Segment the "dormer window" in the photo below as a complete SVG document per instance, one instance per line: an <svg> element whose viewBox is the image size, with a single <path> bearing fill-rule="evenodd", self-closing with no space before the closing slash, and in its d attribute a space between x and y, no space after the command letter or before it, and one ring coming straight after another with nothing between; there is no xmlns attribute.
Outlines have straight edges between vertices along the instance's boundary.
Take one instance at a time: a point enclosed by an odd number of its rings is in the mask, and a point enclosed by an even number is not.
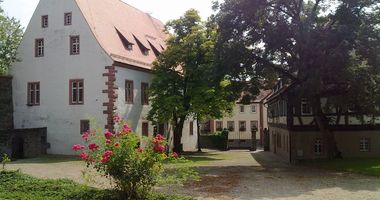
<svg viewBox="0 0 380 200"><path fill-rule="evenodd" d="M149 44L149 42L146 42L148 43L144 45L141 41L142 40L139 40L134 34L135 41L136 39L137 44L141 51L143 55L148 56L149 54L150 49L148 48Z"/></svg>
<svg viewBox="0 0 380 200"><path fill-rule="evenodd" d="M123 45L126 50L131 51L133 50L133 43L129 42L121 32L115 28L118 35Z"/></svg>
<svg viewBox="0 0 380 200"><path fill-rule="evenodd" d="M130 51L133 50L133 45L130 43L129 43L126 45L126 49Z"/></svg>
<svg viewBox="0 0 380 200"><path fill-rule="evenodd" d="M45 15L41 17L41 27L43 28L47 28L48 26L48 15Z"/></svg>

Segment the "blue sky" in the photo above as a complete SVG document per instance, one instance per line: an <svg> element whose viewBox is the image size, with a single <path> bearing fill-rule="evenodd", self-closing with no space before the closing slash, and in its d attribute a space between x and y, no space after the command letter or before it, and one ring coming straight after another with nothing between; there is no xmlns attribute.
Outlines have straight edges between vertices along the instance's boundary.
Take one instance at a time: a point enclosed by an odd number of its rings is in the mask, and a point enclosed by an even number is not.
<svg viewBox="0 0 380 200"><path fill-rule="evenodd" d="M187 10L191 8L197 9L200 13L203 19L205 19L213 13L211 8L212 4L212 0L122 0L127 3L138 8L143 11L148 13L166 23L168 20L177 18L183 14ZM40 0L4 0L1 6L5 11L8 15L19 19L23 27L26 27L39 1Z"/></svg>

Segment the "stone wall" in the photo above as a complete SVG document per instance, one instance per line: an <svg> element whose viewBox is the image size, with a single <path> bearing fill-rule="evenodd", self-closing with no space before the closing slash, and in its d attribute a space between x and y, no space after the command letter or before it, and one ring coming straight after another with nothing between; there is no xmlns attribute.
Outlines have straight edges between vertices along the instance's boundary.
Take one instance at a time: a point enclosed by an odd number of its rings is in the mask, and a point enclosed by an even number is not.
<svg viewBox="0 0 380 200"><path fill-rule="evenodd" d="M8 76L0 76L0 130L4 130L13 129L13 110L12 91L12 77Z"/></svg>
<svg viewBox="0 0 380 200"><path fill-rule="evenodd" d="M0 130L0 153L6 153L11 156L11 158L15 159L20 158L31 158L40 156L46 154L47 149L49 145L46 141L47 135L46 128L38 128L34 129L22 129L4 130Z"/></svg>

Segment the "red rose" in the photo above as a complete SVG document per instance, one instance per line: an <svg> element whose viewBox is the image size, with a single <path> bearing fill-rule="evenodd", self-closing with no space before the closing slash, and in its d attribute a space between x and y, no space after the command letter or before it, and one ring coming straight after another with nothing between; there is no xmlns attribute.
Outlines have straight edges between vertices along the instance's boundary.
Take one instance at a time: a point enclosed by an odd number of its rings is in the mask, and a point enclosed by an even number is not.
<svg viewBox="0 0 380 200"><path fill-rule="evenodd" d="M86 160L84 161L88 160L89 156L86 152L82 152L80 155L80 158L81 156L82 160Z"/></svg>
<svg viewBox="0 0 380 200"><path fill-rule="evenodd" d="M114 135L110 132L108 131L104 133L104 135L107 139L112 137Z"/></svg>
<svg viewBox="0 0 380 200"><path fill-rule="evenodd" d="M93 143L89 145L89 149L91 150L95 150L99 148L100 147L96 144Z"/></svg>
<svg viewBox="0 0 380 200"><path fill-rule="evenodd" d="M72 148L74 151L78 151L84 149L85 147L79 144L75 144L75 146L74 144Z"/></svg>

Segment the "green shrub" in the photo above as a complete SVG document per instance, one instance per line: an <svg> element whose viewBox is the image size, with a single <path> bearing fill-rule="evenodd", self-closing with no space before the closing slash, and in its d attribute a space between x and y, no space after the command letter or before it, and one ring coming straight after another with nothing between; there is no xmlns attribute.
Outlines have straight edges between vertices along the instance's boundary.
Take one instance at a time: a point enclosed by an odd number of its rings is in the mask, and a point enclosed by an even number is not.
<svg viewBox="0 0 380 200"><path fill-rule="evenodd" d="M160 177L164 173L163 162L175 161L179 156L175 153L171 153L167 155L165 150L166 141L164 137L158 134L155 138L145 137L141 140L137 134L133 133L130 127L122 120L116 116L115 121L117 125L115 133L94 131L87 132L82 135L85 145L77 144L73 146L73 150L77 151L81 151L80 156L87 164L88 167L92 167L115 183L121 199L148 199L153 187L157 184ZM175 169L174 173L178 172Z"/></svg>

